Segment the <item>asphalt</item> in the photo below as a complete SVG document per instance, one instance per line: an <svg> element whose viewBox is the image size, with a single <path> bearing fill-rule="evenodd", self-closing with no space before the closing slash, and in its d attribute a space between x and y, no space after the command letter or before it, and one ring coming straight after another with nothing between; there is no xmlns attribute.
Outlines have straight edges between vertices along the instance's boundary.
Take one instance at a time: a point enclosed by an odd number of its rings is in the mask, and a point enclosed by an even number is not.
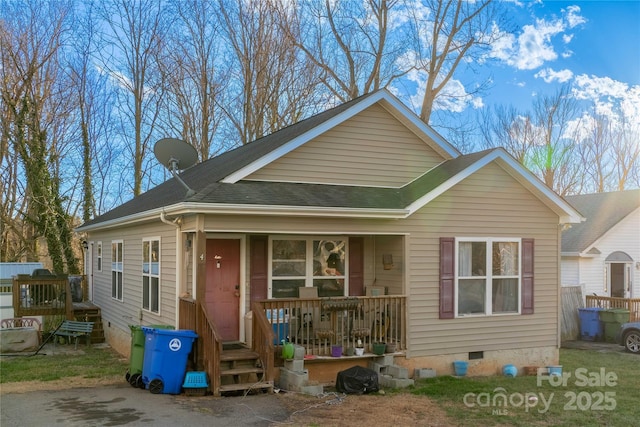
<svg viewBox="0 0 640 427"><path fill-rule="evenodd" d="M181 426L239 426L266 427L284 422L291 415L291 410L287 410L282 403L282 399L273 394L261 394L226 397L173 395L167 394L154 394L148 391L132 387L124 381L124 375L122 384L94 387L74 388L52 391L36 391L24 393L12 393L0 395L0 427L47 426L83 427L104 426L144 426L148 427ZM46 344L37 355L67 354L71 355L83 352L83 344L79 344L77 350L71 345L59 345L54 348L52 344ZM11 355L3 353L2 357L25 357L34 352Z"/></svg>
<svg viewBox="0 0 640 427"><path fill-rule="evenodd" d="M283 422L290 416L289 411L282 406L281 400L267 394L214 398L210 396L198 397L179 395L155 394L123 384L115 386L107 386L92 388L79 388L55 391L40 391L21 394L5 394L0 397L0 423L1 427L48 426L152 426L156 427L171 426L268 426Z"/></svg>

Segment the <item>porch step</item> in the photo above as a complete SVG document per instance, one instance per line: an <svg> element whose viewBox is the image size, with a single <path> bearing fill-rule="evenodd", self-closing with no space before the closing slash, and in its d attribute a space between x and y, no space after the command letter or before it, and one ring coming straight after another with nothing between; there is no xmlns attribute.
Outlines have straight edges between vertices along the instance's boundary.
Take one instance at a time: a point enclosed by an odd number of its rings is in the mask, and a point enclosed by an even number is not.
<svg viewBox="0 0 640 427"><path fill-rule="evenodd" d="M220 359L220 394L234 392L256 390L263 390L272 391L274 386L273 382L263 381L264 377L264 370L260 361L259 354L248 348L239 348L235 347L231 349L223 349Z"/></svg>
<svg viewBox="0 0 640 427"><path fill-rule="evenodd" d="M91 343L93 344L105 342L104 329L103 327L100 308L89 303L74 303L74 316L76 320L83 321L93 322L94 324L91 336Z"/></svg>
<svg viewBox="0 0 640 427"><path fill-rule="evenodd" d="M263 369L258 367L241 367L237 368L225 369L221 370L221 376L230 375L256 374L259 374L263 372Z"/></svg>
<svg viewBox="0 0 640 427"><path fill-rule="evenodd" d="M262 382L258 383L244 383L221 385L220 388L220 393L231 392L243 391L252 390L256 390L272 391L273 387L273 382Z"/></svg>

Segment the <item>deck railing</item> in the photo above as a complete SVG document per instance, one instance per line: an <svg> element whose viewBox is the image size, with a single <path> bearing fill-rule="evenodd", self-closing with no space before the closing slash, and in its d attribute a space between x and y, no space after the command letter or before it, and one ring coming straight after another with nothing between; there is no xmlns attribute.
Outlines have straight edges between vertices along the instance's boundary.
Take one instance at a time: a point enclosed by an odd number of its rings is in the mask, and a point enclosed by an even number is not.
<svg viewBox="0 0 640 427"><path fill-rule="evenodd" d="M68 277L54 278L49 278L25 276L20 275L14 277L12 287L14 316L18 317L48 315L59 315L64 314L68 320L73 320L73 304L72 291ZM84 300L84 294L81 298Z"/></svg>
<svg viewBox="0 0 640 427"><path fill-rule="evenodd" d="M406 296L387 295L371 297L315 298L282 299L261 301L260 304L274 332L274 342L278 344L284 340L305 347L306 354L321 356L332 355L332 345L341 345L344 349L356 347L359 339L364 346L366 352L371 352L373 343L384 343L394 345L397 351L406 350ZM254 317L257 309L253 309Z"/></svg>
<svg viewBox="0 0 640 427"><path fill-rule="evenodd" d="M640 321L640 298L633 298L635 299L625 298L610 297L591 295L586 295L586 308L595 307L606 309L613 309L617 308L629 310L631 323Z"/></svg>

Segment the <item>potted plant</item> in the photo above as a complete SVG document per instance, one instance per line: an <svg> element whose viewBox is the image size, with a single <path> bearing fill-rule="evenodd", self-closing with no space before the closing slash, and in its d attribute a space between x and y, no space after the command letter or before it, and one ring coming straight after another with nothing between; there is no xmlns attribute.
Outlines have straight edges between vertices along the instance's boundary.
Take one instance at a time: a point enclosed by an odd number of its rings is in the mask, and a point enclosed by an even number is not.
<svg viewBox="0 0 640 427"><path fill-rule="evenodd" d="M377 355L382 355L385 353L386 347L386 343L384 342L374 342L373 345L373 353Z"/></svg>
<svg viewBox="0 0 640 427"><path fill-rule="evenodd" d="M358 337L355 349L355 354L358 356L363 356L364 352L364 345L361 339L359 338Z"/></svg>

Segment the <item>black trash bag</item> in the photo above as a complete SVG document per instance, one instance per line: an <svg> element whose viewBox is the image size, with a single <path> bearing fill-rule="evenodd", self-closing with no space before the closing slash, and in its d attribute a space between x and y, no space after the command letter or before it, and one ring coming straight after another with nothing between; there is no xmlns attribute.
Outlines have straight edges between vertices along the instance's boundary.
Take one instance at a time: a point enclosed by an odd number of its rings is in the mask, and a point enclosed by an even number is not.
<svg viewBox="0 0 640 427"><path fill-rule="evenodd" d="M375 371L359 366L354 366L338 373L336 381L336 388L338 392L342 392L348 394L365 394L379 391L378 379L378 375Z"/></svg>

